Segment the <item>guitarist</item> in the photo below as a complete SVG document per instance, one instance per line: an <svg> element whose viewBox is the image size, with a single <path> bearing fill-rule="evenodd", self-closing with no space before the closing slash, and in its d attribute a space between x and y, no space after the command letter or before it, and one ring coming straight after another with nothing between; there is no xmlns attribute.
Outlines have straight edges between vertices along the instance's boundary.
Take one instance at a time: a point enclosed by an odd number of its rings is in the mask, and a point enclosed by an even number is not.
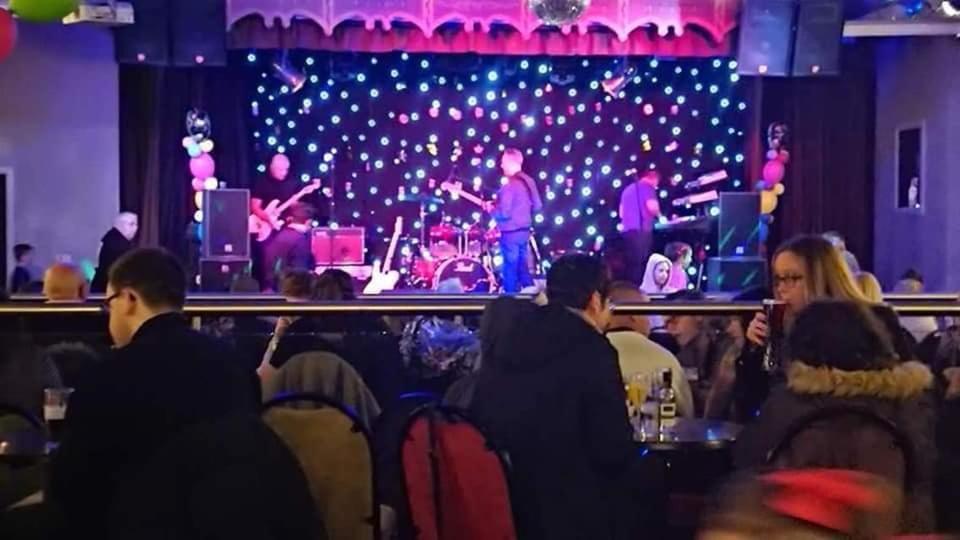
<svg viewBox="0 0 960 540"><path fill-rule="evenodd" d="M542 209L542 202L535 181L522 170L524 158L522 152L515 148L506 148L501 159L501 168L508 181L499 191L496 204L489 204L487 208L492 214L501 232L500 241L503 260L503 273L502 280L504 292L510 294L520 293L521 288L535 285L527 262L528 252L527 248L530 238L530 231L534 214Z"/></svg>

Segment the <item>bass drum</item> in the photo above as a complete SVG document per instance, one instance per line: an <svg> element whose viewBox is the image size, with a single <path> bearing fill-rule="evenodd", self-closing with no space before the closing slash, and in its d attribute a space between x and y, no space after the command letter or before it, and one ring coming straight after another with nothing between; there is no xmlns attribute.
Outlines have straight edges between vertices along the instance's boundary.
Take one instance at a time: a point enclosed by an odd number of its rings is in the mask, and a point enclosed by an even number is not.
<svg viewBox="0 0 960 540"><path fill-rule="evenodd" d="M442 262L437 269L434 278L433 286L434 290L439 289L441 283L453 279L459 279L464 291L468 293L489 293L495 289L495 279L490 270L478 259L466 257L457 257Z"/></svg>

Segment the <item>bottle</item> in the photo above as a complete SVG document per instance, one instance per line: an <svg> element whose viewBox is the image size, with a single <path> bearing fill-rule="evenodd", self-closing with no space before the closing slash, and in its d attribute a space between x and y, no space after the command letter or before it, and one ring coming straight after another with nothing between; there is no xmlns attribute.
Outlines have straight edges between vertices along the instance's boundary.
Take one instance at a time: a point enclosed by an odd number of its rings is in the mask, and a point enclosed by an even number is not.
<svg viewBox="0 0 960 540"><path fill-rule="evenodd" d="M662 383L658 393L657 401L658 403L658 419L657 424L660 431L671 428L676 424L677 409L676 394L672 386L673 373L669 368L662 371Z"/></svg>
<svg viewBox="0 0 960 540"><path fill-rule="evenodd" d="M658 401L658 391L656 377L651 377L650 387L640 408L640 415L641 431L645 436L654 435L659 432L658 417L659 417L658 410L659 406Z"/></svg>

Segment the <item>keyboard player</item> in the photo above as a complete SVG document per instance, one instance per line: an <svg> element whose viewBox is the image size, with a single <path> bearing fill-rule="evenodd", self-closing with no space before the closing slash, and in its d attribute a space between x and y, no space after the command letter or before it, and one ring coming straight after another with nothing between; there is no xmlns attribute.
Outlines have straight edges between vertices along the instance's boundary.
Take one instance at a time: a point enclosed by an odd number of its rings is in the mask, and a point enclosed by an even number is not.
<svg viewBox="0 0 960 540"><path fill-rule="evenodd" d="M637 286L642 282L646 260L652 251L654 226L661 214L661 210L657 196L657 189L660 183L660 174L654 170L638 171L634 182L627 186L621 194L619 210L621 229L626 245L626 264L629 277Z"/></svg>

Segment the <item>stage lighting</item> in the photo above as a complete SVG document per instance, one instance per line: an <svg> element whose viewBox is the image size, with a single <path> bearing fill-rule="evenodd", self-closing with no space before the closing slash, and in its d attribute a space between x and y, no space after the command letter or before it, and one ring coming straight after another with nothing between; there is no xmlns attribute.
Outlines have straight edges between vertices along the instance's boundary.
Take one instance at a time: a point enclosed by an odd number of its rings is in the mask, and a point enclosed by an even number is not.
<svg viewBox="0 0 960 540"><path fill-rule="evenodd" d="M272 64L273 74L276 78L285 84L289 88L291 93L295 93L302 89L305 84L307 79L305 74L291 65L286 51L282 52L279 59Z"/></svg>
<svg viewBox="0 0 960 540"><path fill-rule="evenodd" d="M944 15L951 17L960 17L960 1L956 0L942 0L940 3L940 9Z"/></svg>

